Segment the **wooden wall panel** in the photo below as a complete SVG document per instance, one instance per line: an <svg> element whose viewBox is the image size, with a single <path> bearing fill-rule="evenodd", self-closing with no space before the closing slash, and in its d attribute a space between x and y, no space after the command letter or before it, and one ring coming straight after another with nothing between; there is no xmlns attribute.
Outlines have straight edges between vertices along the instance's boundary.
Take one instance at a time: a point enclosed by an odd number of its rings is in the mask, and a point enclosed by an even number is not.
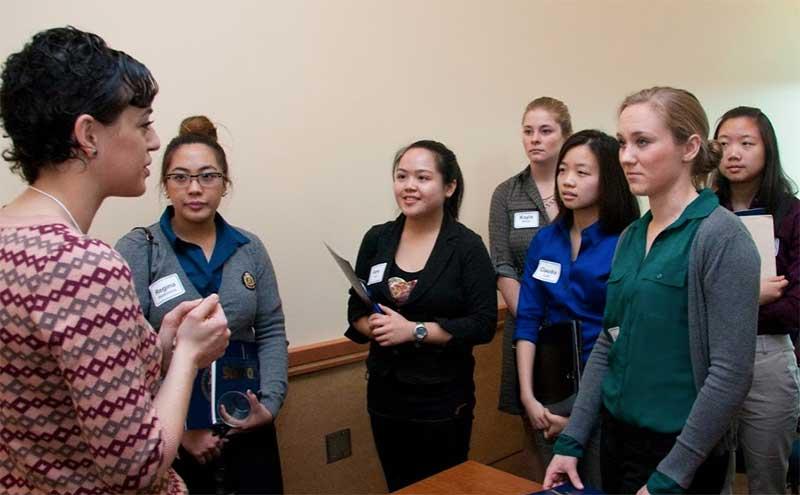
<svg viewBox="0 0 800 495"><path fill-rule="evenodd" d="M288 398L277 420L278 431L286 494L351 494L384 493L386 488L372 438L366 406L365 364L362 355L365 349L355 348L331 340L335 349L348 351L343 355L317 347L310 350L305 348L300 358L293 357ZM491 344L475 347L476 367L475 373L477 405L471 445L470 458L489 465L517 454L522 448L522 431L520 419L497 411L502 337L502 320L498 331ZM344 428L351 429L352 453L350 457L330 464L326 464L325 435ZM320 361L309 359L309 354L318 356ZM342 362L355 356L360 356L353 362ZM312 370L319 363L326 364L321 369Z"/></svg>

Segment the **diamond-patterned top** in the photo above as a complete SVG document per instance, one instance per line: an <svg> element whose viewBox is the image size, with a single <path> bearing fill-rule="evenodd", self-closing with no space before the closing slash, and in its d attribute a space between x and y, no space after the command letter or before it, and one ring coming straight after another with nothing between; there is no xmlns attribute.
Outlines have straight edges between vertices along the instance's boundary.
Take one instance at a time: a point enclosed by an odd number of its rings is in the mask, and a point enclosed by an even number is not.
<svg viewBox="0 0 800 495"><path fill-rule="evenodd" d="M164 461L164 439L153 401L159 385L161 354L156 334L142 315L127 265L115 250L103 242L77 233L59 220L41 217L0 218L0 492L7 493L107 494L124 492L185 493L185 485L171 469L160 475Z"/></svg>

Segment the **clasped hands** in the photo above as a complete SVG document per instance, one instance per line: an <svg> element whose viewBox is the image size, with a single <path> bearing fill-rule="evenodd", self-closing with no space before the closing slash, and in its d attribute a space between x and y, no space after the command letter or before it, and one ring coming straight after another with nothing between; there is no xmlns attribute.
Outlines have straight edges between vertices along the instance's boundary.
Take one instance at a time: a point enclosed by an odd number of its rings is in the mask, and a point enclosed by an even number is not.
<svg viewBox="0 0 800 495"><path fill-rule="evenodd" d="M399 313L390 308L383 305L379 305L384 314L374 313L369 316L367 322L370 332L370 338L374 340L381 346L386 347L414 341L414 330L416 323L409 321Z"/></svg>
<svg viewBox="0 0 800 495"><path fill-rule="evenodd" d="M557 437L566 426L569 419L568 417L560 416L552 413L538 401L534 399L523 399L523 404L527 415L534 428L538 430L542 430L546 439L553 439Z"/></svg>

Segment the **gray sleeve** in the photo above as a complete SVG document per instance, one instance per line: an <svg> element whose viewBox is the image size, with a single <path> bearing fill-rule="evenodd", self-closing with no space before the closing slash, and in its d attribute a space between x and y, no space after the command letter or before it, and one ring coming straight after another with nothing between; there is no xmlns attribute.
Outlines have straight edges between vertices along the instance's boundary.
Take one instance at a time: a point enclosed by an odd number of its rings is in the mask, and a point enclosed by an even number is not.
<svg viewBox="0 0 800 495"><path fill-rule="evenodd" d="M262 404L276 417L286 396L288 385L288 343L286 338L284 314L273 267L267 252L262 242L255 237L253 243L256 259L257 310L253 325L259 358Z"/></svg>
<svg viewBox="0 0 800 495"><path fill-rule="evenodd" d="M582 375L578 393L570 415L569 421L563 433L570 437L585 447L589 440L596 423L599 419L602 401L602 383L608 371L608 354L612 344L605 331L601 331L595 343Z"/></svg>
<svg viewBox="0 0 800 495"><path fill-rule="evenodd" d="M709 455L722 438L751 387L757 327L760 280L760 260L755 245L742 225L727 225L708 234L706 244L699 253L701 265L697 290L705 299L705 305L692 309L690 293L690 318L700 318L707 327L708 373L698 393L685 425L668 455L662 460L656 469L684 487L689 486L697 469Z"/></svg>
<svg viewBox="0 0 800 495"><path fill-rule="evenodd" d="M507 204L507 183L505 182L497 186L492 196L490 207L489 222L489 233L490 255L497 275L514 279L514 280L520 280L514 265L514 258L510 248L509 239L510 228Z"/></svg>
<svg viewBox="0 0 800 495"><path fill-rule="evenodd" d="M122 256L127 263L131 271L131 275L136 294L145 318L149 320L150 297L149 288L149 275L151 268L147 265L148 251L151 247L144 233L140 230L136 230L128 233L116 242L115 248ZM160 326L160 321L158 326L154 325L156 329Z"/></svg>

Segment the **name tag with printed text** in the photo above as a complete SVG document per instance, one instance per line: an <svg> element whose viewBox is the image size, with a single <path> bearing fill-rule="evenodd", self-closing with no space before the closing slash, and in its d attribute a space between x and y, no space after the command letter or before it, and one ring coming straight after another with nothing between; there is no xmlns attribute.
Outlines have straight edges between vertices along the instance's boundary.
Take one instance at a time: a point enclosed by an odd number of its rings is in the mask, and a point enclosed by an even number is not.
<svg viewBox="0 0 800 495"><path fill-rule="evenodd" d="M514 228L517 229L534 228L539 227L539 211L525 211L521 212L514 212Z"/></svg>
<svg viewBox="0 0 800 495"><path fill-rule="evenodd" d="M560 277L561 267L560 263L544 260L540 260L536 270L533 274L533 278L549 283L556 283Z"/></svg>
<svg viewBox="0 0 800 495"><path fill-rule="evenodd" d="M171 300L184 294L186 291L180 279L177 274L171 274L156 281L149 286L151 297L155 306L159 307L166 302Z"/></svg>
<svg viewBox="0 0 800 495"><path fill-rule="evenodd" d="M375 283L379 282L383 280L385 270L387 266L387 263L381 263L375 265L371 268L369 277L367 285L371 285Z"/></svg>

